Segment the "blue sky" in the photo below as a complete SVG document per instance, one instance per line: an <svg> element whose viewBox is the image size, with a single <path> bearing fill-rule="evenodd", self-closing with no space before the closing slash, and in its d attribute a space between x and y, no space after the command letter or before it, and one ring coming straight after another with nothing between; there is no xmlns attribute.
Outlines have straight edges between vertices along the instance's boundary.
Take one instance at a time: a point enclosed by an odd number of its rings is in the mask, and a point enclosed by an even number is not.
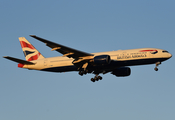
<svg viewBox="0 0 175 120"><path fill-rule="evenodd" d="M116 77L111 74L102 75L103 80L98 82L92 83L89 79L95 75L79 76L77 72L63 73L50 73L24 69L17 68L17 64L1 57L6 55L19 58L24 59L23 53L17 37L25 37L46 57L61 56L58 52L53 51L42 43L28 36L33 34L70 47L90 53L116 50L121 49L129 49L147 47L161 48L167 50L174 55L175 51L174 45L175 43L175 0L124 0L77 0L73 1L71 0L57 1L51 0L47 1L39 0L29 0L31 1L18 0L14 1L10 0L0 0L0 13L1 17L0 22L1 25L0 30L0 46L1 64L0 71L1 75L0 86L0 120L46 120L50 119L55 120L59 119L64 120L80 120L99 119L104 120L109 119L114 120L118 119L123 120L171 120L175 119L175 98L174 93L175 89L174 68L174 57L162 63L159 67L159 71L155 73L154 69L155 65L137 66L131 67L132 71L131 76L123 78Z"/></svg>

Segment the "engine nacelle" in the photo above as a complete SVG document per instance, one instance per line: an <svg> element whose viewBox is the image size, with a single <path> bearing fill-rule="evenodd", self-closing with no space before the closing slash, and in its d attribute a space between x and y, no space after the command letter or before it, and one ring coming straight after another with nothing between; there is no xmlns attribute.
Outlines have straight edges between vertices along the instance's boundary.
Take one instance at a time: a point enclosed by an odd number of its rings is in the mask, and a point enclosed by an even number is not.
<svg viewBox="0 0 175 120"><path fill-rule="evenodd" d="M99 55L101 56L96 56L94 57L94 61L95 65L103 65L108 64L112 61L111 60L109 55Z"/></svg>
<svg viewBox="0 0 175 120"><path fill-rule="evenodd" d="M125 77L130 75L131 73L131 69L128 67L122 67L118 68L114 70L113 70L111 74L112 74L118 77Z"/></svg>

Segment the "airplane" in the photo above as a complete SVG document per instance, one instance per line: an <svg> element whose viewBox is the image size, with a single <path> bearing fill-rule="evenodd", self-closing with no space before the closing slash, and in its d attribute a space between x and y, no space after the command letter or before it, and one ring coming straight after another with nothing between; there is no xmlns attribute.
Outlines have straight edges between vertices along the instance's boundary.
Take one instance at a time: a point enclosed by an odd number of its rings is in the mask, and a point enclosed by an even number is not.
<svg viewBox="0 0 175 120"><path fill-rule="evenodd" d="M46 44L46 46L50 47L52 51L56 51L62 54L63 56L54 57L46 58L24 37L19 37L19 40L26 59L27 60L23 60L16 58L8 56L4 56L4 58L11 60L15 62L19 63L18 66L20 68L26 68L30 70L48 71L51 72L65 72L76 71L82 76L88 73L89 73L95 74L95 78L91 78L92 83L99 80L102 80L102 77L98 74L103 74L110 73L118 77L125 77L130 75L131 74L131 70L129 66L139 65L154 64L155 64L155 66L154 70L158 72L158 65L160 65L163 61L167 60L173 56L167 51L162 49L152 48L144 48L136 49L122 50L103 52L93 53L89 53L77 50L60 44L56 43L50 41L39 37L35 35L29 35L32 37Z"/></svg>

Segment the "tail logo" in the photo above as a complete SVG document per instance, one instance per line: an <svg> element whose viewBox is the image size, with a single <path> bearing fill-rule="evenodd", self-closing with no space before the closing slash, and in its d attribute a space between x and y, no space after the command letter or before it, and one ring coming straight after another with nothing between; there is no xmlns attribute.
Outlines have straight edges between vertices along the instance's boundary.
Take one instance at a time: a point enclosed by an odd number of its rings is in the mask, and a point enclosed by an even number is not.
<svg viewBox="0 0 175 120"><path fill-rule="evenodd" d="M41 54L37 51L33 45L28 43L24 41L20 41L21 46L22 48L27 61L37 60Z"/></svg>
<svg viewBox="0 0 175 120"><path fill-rule="evenodd" d="M29 55L30 54L35 53L33 52L29 51L25 50L27 51L23 51L25 56Z"/></svg>

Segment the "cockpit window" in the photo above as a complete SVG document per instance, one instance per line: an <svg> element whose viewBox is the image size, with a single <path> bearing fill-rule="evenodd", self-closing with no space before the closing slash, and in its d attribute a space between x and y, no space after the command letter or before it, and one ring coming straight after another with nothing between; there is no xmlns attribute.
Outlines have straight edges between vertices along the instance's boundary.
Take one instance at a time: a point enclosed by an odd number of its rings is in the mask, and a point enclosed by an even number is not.
<svg viewBox="0 0 175 120"><path fill-rule="evenodd" d="M161 51L164 53L168 53L170 52L163 50L165 51Z"/></svg>

